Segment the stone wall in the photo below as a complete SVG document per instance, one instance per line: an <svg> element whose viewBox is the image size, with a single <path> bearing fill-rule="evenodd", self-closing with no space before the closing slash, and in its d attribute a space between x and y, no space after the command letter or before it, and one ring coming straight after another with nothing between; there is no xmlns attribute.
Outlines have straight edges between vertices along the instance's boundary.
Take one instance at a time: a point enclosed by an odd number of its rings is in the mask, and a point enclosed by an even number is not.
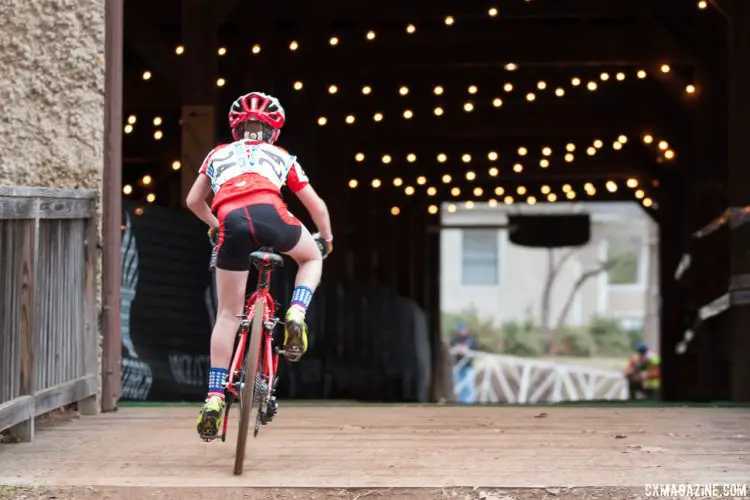
<svg viewBox="0 0 750 500"><path fill-rule="evenodd" d="M103 0L0 0L0 142L0 186L22 186L94 189L101 195L103 158L105 18ZM101 271L97 277L97 306L101 312ZM101 235L101 216L97 221ZM101 374L101 348L99 358Z"/></svg>
<svg viewBox="0 0 750 500"><path fill-rule="evenodd" d="M1 0L0 5L0 124L2 143L0 150L0 185L38 186L43 187L101 189L103 157L104 70L104 0Z"/></svg>

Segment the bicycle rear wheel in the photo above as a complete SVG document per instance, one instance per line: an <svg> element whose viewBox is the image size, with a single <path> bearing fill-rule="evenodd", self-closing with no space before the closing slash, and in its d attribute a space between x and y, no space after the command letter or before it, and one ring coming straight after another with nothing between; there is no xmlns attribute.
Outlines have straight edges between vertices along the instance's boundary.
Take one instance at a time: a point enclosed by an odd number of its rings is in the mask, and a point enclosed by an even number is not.
<svg viewBox="0 0 750 500"><path fill-rule="evenodd" d="M253 407L260 346L262 338L262 326L266 304L262 298L256 302L247 349L247 362L245 366L244 383L240 396L240 415L234 469L234 475L241 475L243 471L244 461L248 436L250 417Z"/></svg>

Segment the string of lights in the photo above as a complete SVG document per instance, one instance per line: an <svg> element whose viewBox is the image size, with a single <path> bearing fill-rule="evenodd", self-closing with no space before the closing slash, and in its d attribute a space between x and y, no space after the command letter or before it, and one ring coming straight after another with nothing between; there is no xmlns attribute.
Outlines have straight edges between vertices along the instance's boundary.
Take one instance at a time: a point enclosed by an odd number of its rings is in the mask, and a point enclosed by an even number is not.
<svg viewBox="0 0 750 500"><path fill-rule="evenodd" d="M585 182L580 186L578 191L569 183L562 184L558 193L554 191L548 183L538 188L538 193L523 185L519 185L514 188L497 186L488 194L489 198L485 198L483 189L478 187L473 190L474 200L466 200L460 203L466 210L472 210L479 204L484 204L490 208L499 206L500 204L511 205L521 203L532 205L539 203L555 203L559 201L576 202L579 198L578 192L582 192L589 197L597 195L597 189L593 182ZM630 178L620 185L615 180L609 180L604 183L603 188L606 192L614 195L623 187L631 190L634 198L640 202L646 209L657 209L656 204L641 186L636 178ZM427 206L428 214L435 215L440 211L438 203L432 203ZM448 202L446 210L453 213L459 208L459 202ZM402 213L401 207L393 205L390 209L391 214L396 216ZM434 197L438 194L435 187L427 187L427 194ZM461 196L460 188L452 187L451 194L455 197ZM407 186L404 193L408 196L412 196L415 192L413 187Z"/></svg>
<svg viewBox="0 0 750 500"><path fill-rule="evenodd" d="M426 109L404 105L398 111L381 109L363 113L345 112L340 116L316 116L318 126L342 123L349 126L371 123L382 123L397 119L401 120L430 119L434 117L449 117L455 112L471 113L484 109L502 109L506 104L518 102L534 103L546 98L559 99L574 95L576 91L586 94L592 94L609 84L634 80L646 80L650 74L643 68L616 69L604 71L600 68L595 75L574 75L563 80L557 77L539 79L532 87L519 83L518 79L513 78L491 85L468 82L462 86L445 83L429 84L429 90L413 84L392 86L375 82L350 87L330 82L323 90L330 97L358 94L367 97L403 97L405 103L414 94L428 92L440 99L453 98L453 103L438 102ZM487 151L486 176L494 179L507 170L519 174L533 167L546 169L557 163L574 163L577 157L595 157L606 147L620 152L628 142L626 135L621 134L614 141L595 139L590 143L567 142L564 149L545 145L537 158L524 145L516 148L517 158L511 158L494 151ZM643 145L655 153L659 161L676 159L676 152L667 141L646 131L641 136ZM407 186L403 176L395 176L387 183L415 192L417 187L426 189L428 196L436 188L428 176L413 174ZM402 157L409 164L424 163L425 153L409 152L399 157L392 153L366 153L384 165L399 164ZM482 156L473 152L463 152L454 157L442 152L433 152L427 162L443 164L452 161L475 165ZM557 194L553 191L527 196L526 203L535 203L542 200L554 203L559 198L571 200L576 196L574 189ZM374 29L364 29L359 42L376 43L391 36L391 32L379 32ZM326 35L325 43L333 49L350 42L351 37L337 33ZM293 39L288 41L288 51L300 53L306 48L316 46L314 41ZM347 182L352 190L366 183L376 189L385 182L376 177L366 181L354 177ZM132 134L144 118L131 114L123 125L124 134ZM164 138L163 117L153 116L153 140L160 141ZM408 21L402 28L406 36L418 36L425 26ZM441 23L448 29L472 16L445 15ZM289 81L290 88L296 92L316 90L313 85L308 85L302 80ZM145 190L153 189L155 182L153 174L144 174L137 184ZM634 197L650 208L655 202L641 189L634 191ZM234 46L229 47L221 45L215 49L218 57L225 57L238 51ZM670 62L664 62L655 70L663 77L674 73ZM484 19L502 16L501 9L493 5L486 8ZM687 83L684 89L685 94L693 96L700 92L696 83ZM517 62L506 62L502 68L510 74L522 68ZM470 182L482 176L474 170L468 170L462 175ZM257 56L264 52L261 43L255 43L250 48L250 54ZM155 69L143 69L142 80L153 81ZM449 186L452 180L451 173L441 175L439 185ZM135 193L134 184L124 184L122 193L129 196ZM615 192L619 185L613 180L605 184L604 191ZM187 51L183 44L174 47L175 57L183 56ZM360 164L366 161L365 152L355 152L354 160ZM225 87L228 83L225 75L216 79L216 87ZM591 182L591 189L582 188L584 193L592 196L598 191ZM171 163L172 171L179 171L182 166L178 159ZM696 3L699 10L706 10L710 4L701 0ZM146 201L152 204L155 200L155 193L147 192ZM507 169L497 163L509 159ZM503 203L510 197L515 202L512 194L506 194ZM453 185L451 192L459 187Z"/></svg>

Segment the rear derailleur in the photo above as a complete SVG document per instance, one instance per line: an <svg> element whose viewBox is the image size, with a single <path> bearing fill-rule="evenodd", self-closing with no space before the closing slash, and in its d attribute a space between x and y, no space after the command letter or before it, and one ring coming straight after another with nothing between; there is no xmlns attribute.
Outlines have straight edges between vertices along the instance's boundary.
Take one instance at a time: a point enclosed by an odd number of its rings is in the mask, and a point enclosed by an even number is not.
<svg viewBox="0 0 750 500"><path fill-rule="evenodd" d="M273 385L267 399L260 401L260 405L258 410L259 414L259 418L262 425L268 425L278 413L279 407L278 402L275 396L276 386L277 388L278 378L275 378ZM267 387L267 380L262 379L257 381L257 383L262 389L263 398L265 398Z"/></svg>

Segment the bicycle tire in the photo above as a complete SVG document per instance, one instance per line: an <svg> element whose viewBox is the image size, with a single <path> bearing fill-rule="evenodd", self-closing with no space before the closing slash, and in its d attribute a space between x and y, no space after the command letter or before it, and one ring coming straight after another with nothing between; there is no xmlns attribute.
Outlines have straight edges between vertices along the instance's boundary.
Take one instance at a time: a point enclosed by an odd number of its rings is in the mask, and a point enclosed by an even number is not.
<svg viewBox="0 0 750 500"><path fill-rule="evenodd" d="M240 414L234 469L234 475L242 475L249 428L250 416L252 412L258 365L258 355L262 338L262 326L265 309L265 303L262 298L256 302L248 344L246 371L244 378L245 384L241 391Z"/></svg>

